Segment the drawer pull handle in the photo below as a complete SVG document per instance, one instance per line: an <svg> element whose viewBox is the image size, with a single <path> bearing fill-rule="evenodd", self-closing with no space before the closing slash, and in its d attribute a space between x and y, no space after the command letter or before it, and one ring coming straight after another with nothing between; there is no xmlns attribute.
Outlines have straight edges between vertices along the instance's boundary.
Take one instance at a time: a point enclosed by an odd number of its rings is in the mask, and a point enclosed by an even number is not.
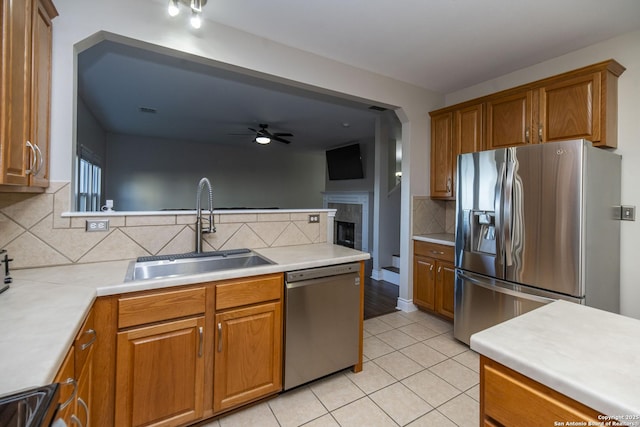
<svg viewBox="0 0 640 427"><path fill-rule="evenodd" d="M26 141L26 146L30 149L32 154L29 168L24 172L28 175L35 174L35 169L37 162L37 154L33 144L29 141Z"/></svg>
<svg viewBox="0 0 640 427"><path fill-rule="evenodd" d="M435 254L444 255L444 252L442 251L431 250L431 253Z"/></svg>
<svg viewBox="0 0 640 427"><path fill-rule="evenodd" d="M76 425L81 426L79 427L84 427L81 422L79 418L74 414L72 414L71 417L70 416L72 422Z"/></svg>
<svg viewBox="0 0 640 427"><path fill-rule="evenodd" d="M89 409L87 404L86 404L82 398L78 397L77 402L79 405L83 407L86 415L86 424L84 425L88 426L89 425L90 415Z"/></svg>
<svg viewBox="0 0 640 427"><path fill-rule="evenodd" d="M93 329L88 329L82 334L85 335L92 335L92 336L89 342L85 343L80 346L81 350L83 351L92 346L95 341L96 341L97 335L96 331Z"/></svg>
<svg viewBox="0 0 640 427"><path fill-rule="evenodd" d="M217 350L218 352L222 352L222 325L219 321L218 326L218 345Z"/></svg>
<svg viewBox="0 0 640 427"><path fill-rule="evenodd" d="M70 404L73 402L76 396L77 392L77 387L78 385L76 380L72 378L68 378L65 382L61 383L61 385L73 385L73 390L69 398L62 404L60 406L59 410L63 410L64 409Z"/></svg>
<svg viewBox="0 0 640 427"><path fill-rule="evenodd" d="M201 325L199 328L199 341L198 356L200 359L203 355L203 328Z"/></svg>

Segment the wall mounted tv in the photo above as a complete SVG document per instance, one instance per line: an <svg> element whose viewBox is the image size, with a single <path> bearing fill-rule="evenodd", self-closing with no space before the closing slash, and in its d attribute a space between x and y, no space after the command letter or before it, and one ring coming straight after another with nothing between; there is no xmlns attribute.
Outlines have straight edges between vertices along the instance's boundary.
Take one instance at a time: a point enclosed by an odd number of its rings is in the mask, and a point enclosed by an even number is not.
<svg viewBox="0 0 640 427"><path fill-rule="evenodd" d="M329 180L339 180L360 179L364 178L362 162L359 143L337 148L326 151L326 158L329 176Z"/></svg>

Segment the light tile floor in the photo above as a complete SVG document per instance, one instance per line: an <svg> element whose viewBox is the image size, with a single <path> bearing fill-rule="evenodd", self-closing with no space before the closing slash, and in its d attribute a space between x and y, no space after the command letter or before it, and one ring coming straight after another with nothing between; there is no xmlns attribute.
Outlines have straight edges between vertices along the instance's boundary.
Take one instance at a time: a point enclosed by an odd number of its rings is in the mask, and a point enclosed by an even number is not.
<svg viewBox="0 0 640 427"><path fill-rule="evenodd" d="M364 362L363 372L356 374L346 370L281 394L275 398L206 424L201 427L271 427L293 427L297 426L320 427L338 426L347 427L406 426L477 427L479 423L479 356L465 345L452 338L452 324L421 311L408 313L396 312L364 321Z"/></svg>

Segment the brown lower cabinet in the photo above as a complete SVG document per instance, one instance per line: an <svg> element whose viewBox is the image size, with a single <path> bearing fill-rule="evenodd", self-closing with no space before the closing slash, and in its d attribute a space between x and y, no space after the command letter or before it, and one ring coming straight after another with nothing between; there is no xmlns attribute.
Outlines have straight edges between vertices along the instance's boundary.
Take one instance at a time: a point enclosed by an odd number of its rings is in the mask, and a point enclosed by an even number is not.
<svg viewBox="0 0 640 427"><path fill-rule="evenodd" d="M117 336L117 362L115 426L142 426L149 425L178 426L201 418L203 414L204 364L204 315L192 318L170 321L120 332Z"/></svg>
<svg viewBox="0 0 640 427"><path fill-rule="evenodd" d="M94 325L94 313L90 311L64 360L62 365L54 381L60 383L59 411L56 415L56 419L60 419L70 426L73 425L90 426L93 406L92 393L94 373L94 352L97 335Z"/></svg>
<svg viewBox="0 0 640 427"><path fill-rule="evenodd" d="M214 384L214 412L220 412L282 390L282 337L281 332L282 315L281 302L275 301L226 311L216 315L216 344Z"/></svg>
<svg viewBox="0 0 640 427"><path fill-rule="evenodd" d="M192 424L278 393L282 388L282 354L283 318L282 313L284 278L282 273L273 274L102 297L95 302L96 324L100 325L95 356L92 425L143 426L179 426Z"/></svg>
<svg viewBox="0 0 640 427"><path fill-rule="evenodd" d="M503 426L516 427L545 426L564 425L568 422L575 422L571 425L600 425L602 419L599 412L519 373L493 360L481 355L480 360L480 426Z"/></svg>
<svg viewBox="0 0 640 427"><path fill-rule="evenodd" d="M415 240L414 245L413 284L413 302L421 308L453 320L454 316L454 301L455 271L453 262L454 251L452 246L438 244Z"/></svg>

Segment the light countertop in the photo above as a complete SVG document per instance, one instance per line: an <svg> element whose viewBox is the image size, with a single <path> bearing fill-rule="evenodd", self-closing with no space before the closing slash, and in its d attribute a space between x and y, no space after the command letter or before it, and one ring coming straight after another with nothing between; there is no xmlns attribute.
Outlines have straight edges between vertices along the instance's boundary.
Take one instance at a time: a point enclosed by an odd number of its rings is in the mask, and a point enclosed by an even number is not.
<svg viewBox="0 0 640 427"><path fill-rule="evenodd" d="M455 234L451 233L434 233L430 234L420 234L412 236L413 240L417 240L445 245L450 246L455 246Z"/></svg>
<svg viewBox="0 0 640 427"><path fill-rule="evenodd" d="M129 261L119 261L17 270L12 271L13 282L8 290L0 295L0 322L3 326L0 337L0 396L51 383L96 297L241 277L289 271L370 259L370 254L331 244L312 244L276 248L254 249L256 253L270 260L276 264L164 279L138 281L123 283Z"/></svg>
<svg viewBox="0 0 640 427"><path fill-rule="evenodd" d="M522 374L606 415L640 415L640 320L627 317L565 301L557 301L472 335L471 342L472 349Z"/></svg>

